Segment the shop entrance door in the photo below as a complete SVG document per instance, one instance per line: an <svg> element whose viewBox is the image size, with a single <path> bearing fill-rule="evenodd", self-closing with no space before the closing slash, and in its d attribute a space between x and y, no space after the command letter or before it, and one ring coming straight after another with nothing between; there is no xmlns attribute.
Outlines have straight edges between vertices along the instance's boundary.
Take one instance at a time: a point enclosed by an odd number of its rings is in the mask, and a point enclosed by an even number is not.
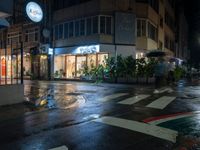
<svg viewBox="0 0 200 150"><path fill-rule="evenodd" d="M80 77L83 73L84 68L86 65L86 56L80 55L82 56L77 56L76 59L76 77Z"/></svg>
<svg viewBox="0 0 200 150"><path fill-rule="evenodd" d="M69 78L75 78L75 74L76 70L75 72L75 66L76 56L72 56L68 55L70 56L66 56L66 74L67 72L66 77Z"/></svg>

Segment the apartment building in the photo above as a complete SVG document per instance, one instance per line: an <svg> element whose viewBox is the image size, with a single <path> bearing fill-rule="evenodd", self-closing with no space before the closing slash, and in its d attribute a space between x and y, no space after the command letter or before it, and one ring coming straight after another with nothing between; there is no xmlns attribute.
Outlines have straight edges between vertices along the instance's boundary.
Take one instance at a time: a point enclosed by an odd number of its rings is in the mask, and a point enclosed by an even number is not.
<svg viewBox="0 0 200 150"><path fill-rule="evenodd" d="M122 0L97 0L72 0L66 1L62 0L60 1L54 1L54 10L53 19L54 35L53 44L55 49L54 66L54 73L59 74L61 78L75 78L80 76L84 66L86 65L90 68L99 64L104 64L104 57L120 55L125 56L131 55L135 58L140 58L145 56L148 51L158 49L166 51L169 55L174 56L175 50L175 1L171 0Z"/></svg>
<svg viewBox="0 0 200 150"><path fill-rule="evenodd" d="M174 11L175 5L175 1L171 0L136 0L136 5L137 27L137 31L136 54L136 58L138 58L143 57L148 50L153 50L157 49L166 51L169 55L174 56L175 50L175 9Z"/></svg>
<svg viewBox="0 0 200 150"><path fill-rule="evenodd" d="M54 30L54 41L53 43L55 51L54 64L54 74L60 74L62 78L79 78L82 73L84 66L86 65L90 68L100 64L105 65L105 58L109 56L114 56L118 55L127 56L131 55L135 57L136 39L136 32L135 28L136 22L136 17L134 11L134 3L128 0L123 0L123 4L121 0L76 0L66 1L55 1L54 5L55 7L55 11L53 16Z"/></svg>

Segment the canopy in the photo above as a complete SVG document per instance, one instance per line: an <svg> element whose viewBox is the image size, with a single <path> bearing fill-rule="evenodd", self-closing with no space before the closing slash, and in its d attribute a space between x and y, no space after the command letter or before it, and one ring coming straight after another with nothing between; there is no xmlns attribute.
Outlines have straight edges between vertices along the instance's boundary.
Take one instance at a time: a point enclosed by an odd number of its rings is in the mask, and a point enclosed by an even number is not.
<svg viewBox="0 0 200 150"><path fill-rule="evenodd" d="M0 18L0 27L6 27L10 26L9 22L4 18Z"/></svg>

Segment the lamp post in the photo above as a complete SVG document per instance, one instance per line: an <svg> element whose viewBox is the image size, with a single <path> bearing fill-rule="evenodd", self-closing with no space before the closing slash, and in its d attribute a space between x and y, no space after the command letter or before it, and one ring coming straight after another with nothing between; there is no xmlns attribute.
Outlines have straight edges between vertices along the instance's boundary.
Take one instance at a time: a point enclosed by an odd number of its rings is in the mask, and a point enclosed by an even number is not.
<svg viewBox="0 0 200 150"><path fill-rule="evenodd" d="M21 38L20 46L21 60L21 74L20 78L21 80L21 84L25 83L24 82L23 73L24 72L23 65L23 39ZM22 29L22 38L23 36L23 27ZM22 24L22 26L23 26L23 25Z"/></svg>

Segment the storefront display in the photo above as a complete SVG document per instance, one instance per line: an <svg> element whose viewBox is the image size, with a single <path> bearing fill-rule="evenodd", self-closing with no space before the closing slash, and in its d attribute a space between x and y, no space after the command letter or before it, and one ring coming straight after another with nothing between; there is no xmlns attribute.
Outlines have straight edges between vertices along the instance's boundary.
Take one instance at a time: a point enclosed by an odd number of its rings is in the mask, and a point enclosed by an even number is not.
<svg viewBox="0 0 200 150"><path fill-rule="evenodd" d="M108 54L106 53L97 53L95 54L82 54L84 55L76 54L78 55L67 54L63 55L65 54L55 56L54 61L54 77L57 78L65 78L69 79L80 78L86 66L90 70L96 66L101 64L104 65L105 65L105 60L108 56Z"/></svg>
<svg viewBox="0 0 200 150"><path fill-rule="evenodd" d="M0 49L0 84L11 84L13 77L13 72L12 67L13 61L11 55L11 49L7 49L5 52L5 49Z"/></svg>

